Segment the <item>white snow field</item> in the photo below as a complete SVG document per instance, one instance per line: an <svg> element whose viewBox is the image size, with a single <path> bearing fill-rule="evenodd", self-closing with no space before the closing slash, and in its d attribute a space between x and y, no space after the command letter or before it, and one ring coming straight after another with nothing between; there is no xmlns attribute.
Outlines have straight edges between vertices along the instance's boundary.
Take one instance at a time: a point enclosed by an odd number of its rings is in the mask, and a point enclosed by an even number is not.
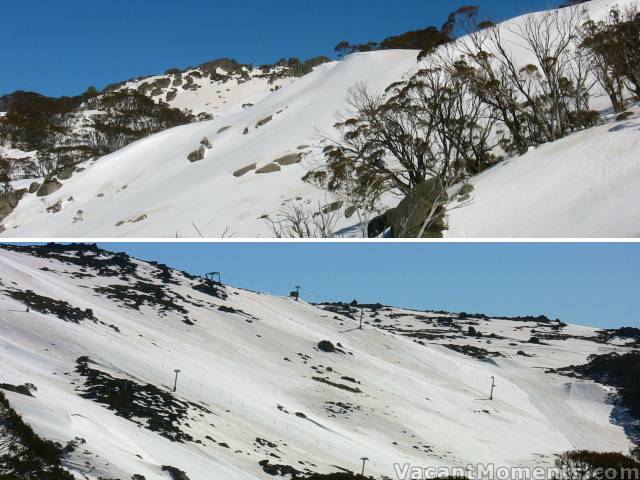
<svg viewBox="0 0 640 480"><path fill-rule="evenodd" d="M626 350L622 342L595 343L596 330L571 324L561 329L563 336L536 344L527 342L532 335L552 334L555 322L488 318L370 306L365 308L364 329L357 329L357 317L345 310L224 286L222 298L194 289L202 280L144 262L88 249L14 251L0 248L0 383L19 384L29 382L38 387L34 398L6 391L10 403L42 437L65 444L74 438L86 441L63 462L79 479L128 478L139 473L149 480L170 478L161 466L169 465L184 471L191 480L272 478L258 463L262 461L314 472L359 471L362 456L368 457L367 474L395 478L394 463L418 466L460 466L480 462L509 466L551 466L556 453L579 448L627 452L630 444L621 426L611 424L610 389L591 382L545 373L545 369L584 363L590 354ZM171 397L175 368L180 370L175 400L186 405L186 414L172 424L190 438L175 443L150 428L145 417L127 419L99 402L79 395L86 390L85 379L76 370L76 360L84 355L92 369L142 385L152 385ZM451 350L444 345L469 345L503 355L481 359ZM32 300L29 314L18 295L28 290L52 303L49 309ZM65 321L65 314L90 308L93 318ZM322 340L333 342L336 352L323 352L317 347ZM495 399L488 400L491 377L496 377ZM482 338L466 336L469 325L483 334Z"/></svg>
<svg viewBox="0 0 640 480"><path fill-rule="evenodd" d="M87 164L56 192L45 197L27 195L4 221L2 236L15 238L184 237L269 237L274 235L264 217L272 217L292 202L305 202L311 210L336 201L301 180L304 175L323 161L317 133L331 134L338 116L345 111L349 89L362 82L376 92L418 70L417 51L402 50L353 54L341 61L323 64L304 77L278 80L276 92L266 79L257 77L245 83L230 81L221 86L205 82L199 90L180 91L171 105L216 113L214 120L164 131ZM469 205L449 211L447 237L638 237L640 233L640 164L637 150L640 126L637 107L632 118L620 123L611 118L604 124L504 162L469 181L476 187ZM511 33L524 19L520 16L501 25L516 57L524 66L533 59ZM593 0L585 4L591 18L602 18L613 5L629 5L637 0ZM359 234L356 217L345 218L346 204L342 205L336 230L350 236ZM204 136L213 143L203 160L193 163L187 160L188 154L198 149ZM300 163L271 164L284 156L302 153ZM604 95L596 95L591 106L606 112L608 104ZM255 171L267 165L278 171L260 174ZM394 206L400 198L387 198L386 206ZM46 210L61 200L63 208ZM242 109L242 105L256 101L255 105ZM15 187L29 186L26 180Z"/></svg>

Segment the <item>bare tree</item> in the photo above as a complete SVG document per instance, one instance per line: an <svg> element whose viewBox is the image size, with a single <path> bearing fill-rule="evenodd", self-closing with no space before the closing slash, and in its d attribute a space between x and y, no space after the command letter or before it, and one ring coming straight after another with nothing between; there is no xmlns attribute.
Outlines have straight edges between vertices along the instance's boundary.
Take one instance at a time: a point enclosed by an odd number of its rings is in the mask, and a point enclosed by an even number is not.
<svg viewBox="0 0 640 480"><path fill-rule="evenodd" d="M335 232L338 217L336 212L321 206L318 201L318 211L313 211L306 206L302 201L295 201L285 208L281 209L274 217L268 217L265 219L273 235L277 238L331 238Z"/></svg>
<svg viewBox="0 0 640 480"><path fill-rule="evenodd" d="M564 9L544 12L530 15L513 27L492 27L475 32L459 42L467 69L466 74L475 94L492 107L500 122L509 130L510 138L504 142L506 149L524 153L529 146L556 140L582 125L575 124L584 117L583 113L588 106L588 74L586 60L577 54L577 42L585 15L583 7L573 6ZM535 61L529 64L520 64L513 48L526 51ZM508 42L505 38L506 33L511 37Z"/></svg>
<svg viewBox="0 0 640 480"><path fill-rule="evenodd" d="M610 98L615 112L620 112L624 110L624 96L625 90L631 91L637 100L640 100L640 10L636 3L621 11L617 6L612 9L607 17L597 22L592 20L587 21L582 31L581 46L590 56L595 74L599 82Z"/></svg>

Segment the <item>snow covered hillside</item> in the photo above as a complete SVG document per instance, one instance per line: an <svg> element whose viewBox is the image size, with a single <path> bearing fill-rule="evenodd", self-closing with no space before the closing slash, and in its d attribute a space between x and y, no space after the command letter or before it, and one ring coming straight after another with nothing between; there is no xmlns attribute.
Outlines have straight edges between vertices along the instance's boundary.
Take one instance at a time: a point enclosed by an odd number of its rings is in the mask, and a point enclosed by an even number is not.
<svg viewBox="0 0 640 480"><path fill-rule="evenodd" d="M345 111L348 91L362 81L371 91L380 91L418 70L415 50L390 50L350 55L341 61L322 64L301 78L284 77L271 84L257 71L240 70L219 80L217 66L205 77L200 69L129 82L125 85L177 107L215 114L214 120L178 127L152 135L112 154L86 163L54 193L42 197L26 193L13 212L3 220L0 235L13 238L26 237L267 237L275 235L266 221L297 202L314 211L324 208L338 212L337 231L345 235L361 235L357 218L346 202L331 197L301 180L304 175L323 161L317 133L330 134L339 114ZM604 124L507 161L469 181L475 188L465 205L449 210L447 237L632 237L640 235L640 166L636 153L638 141L638 109L632 110L633 117L618 121L610 116ZM625 6L636 0L593 0L585 4L591 18L602 18L613 5ZM524 16L504 23L505 38L523 65L532 60L508 31L523 21ZM606 96L597 94L591 105L607 114ZM29 188L30 181L15 182L14 188ZM400 198L386 198L387 207L395 206Z"/></svg>
<svg viewBox="0 0 640 480"><path fill-rule="evenodd" d="M379 91L417 67L415 51L386 51L353 55L343 61L323 64L312 73L289 84L242 112L219 116L212 121L189 125L165 131L133 144L111 155L96 160L63 184L55 194L42 198L31 195L23 199L17 209L4 220L5 236L26 236L191 237L219 237L223 235L241 237L271 236L268 226L260 217L273 213L287 203L299 197L311 202L328 203L323 194L301 181L312 162L311 147L316 141L316 129L329 130L344 104L349 89L358 82L365 82ZM193 163L187 159L190 152L199 149L204 136L213 144L201 161ZM47 206L62 200L62 209L53 216L47 210Z"/></svg>
<svg viewBox="0 0 640 480"><path fill-rule="evenodd" d="M300 472L358 471L363 455L369 458L367 473L377 478L383 475L395 478L393 463L421 466L458 466L473 462L495 462L501 465L550 465L555 453L578 448L626 452L630 445L622 427L611 423L610 388L544 371L584 362L590 354L630 350L623 338L605 338L594 329L539 318L493 319L481 315L413 311L379 305L364 305L364 327L358 330L360 307L343 304L318 305L214 284L167 267L84 246L4 247L0 251L0 385L34 384L30 395L4 390L12 407L44 438L61 443L75 442L62 463L78 478L130 478L137 473L148 480L170 479L169 467L183 471L190 480L270 478ZM496 381L494 400L488 400L492 376ZM177 391L173 393L174 370L178 370Z"/></svg>

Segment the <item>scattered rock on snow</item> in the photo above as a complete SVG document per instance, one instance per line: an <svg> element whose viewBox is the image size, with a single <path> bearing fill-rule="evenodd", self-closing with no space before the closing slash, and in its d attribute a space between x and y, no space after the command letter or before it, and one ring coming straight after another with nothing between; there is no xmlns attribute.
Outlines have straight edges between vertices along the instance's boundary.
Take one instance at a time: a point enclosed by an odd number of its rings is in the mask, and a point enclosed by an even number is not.
<svg viewBox="0 0 640 480"><path fill-rule="evenodd" d="M0 219L2 219L9 215L17 205L21 199L26 193L28 189L22 189L18 190L14 190L0 195Z"/></svg>
<svg viewBox="0 0 640 480"><path fill-rule="evenodd" d="M290 154L282 157L274 161L278 164L284 166L292 165L298 163L302 160L302 156L299 152L294 154Z"/></svg>
<svg viewBox="0 0 640 480"><path fill-rule="evenodd" d="M335 347L332 342L326 340L322 340L324 341L319 342L317 346L320 351L327 353L331 353L335 352Z"/></svg>
<svg viewBox="0 0 640 480"><path fill-rule="evenodd" d="M73 175L73 171L70 169L63 169L57 173L57 176L59 180L65 180L69 179Z"/></svg>
<svg viewBox="0 0 640 480"><path fill-rule="evenodd" d="M244 167L238 170L237 170L233 173L234 177L240 177L252 170L255 170L257 165L258 164L254 163L252 164Z"/></svg>
<svg viewBox="0 0 640 480"><path fill-rule="evenodd" d="M268 123L273 119L273 115L271 115L269 116L264 118L260 120L256 123L256 128L258 128Z"/></svg>
<svg viewBox="0 0 640 480"><path fill-rule="evenodd" d="M206 149L204 145L203 144L200 148L190 153L187 157L188 160L193 163L199 161L203 160L205 157Z"/></svg>
<svg viewBox="0 0 640 480"><path fill-rule="evenodd" d="M326 215L327 214L332 213L342 208L343 202L341 201L336 201L326 205L322 208L322 213Z"/></svg>
<svg viewBox="0 0 640 480"><path fill-rule="evenodd" d="M57 202L47 207L46 211L49 213L57 213L61 211L62 209L62 200L58 200Z"/></svg>
<svg viewBox="0 0 640 480"><path fill-rule="evenodd" d="M345 218L350 219L356 212L356 207L354 206L350 206L345 209Z"/></svg>
<svg viewBox="0 0 640 480"><path fill-rule="evenodd" d="M55 178L49 180L44 182L38 189L36 193L37 196L40 197L49 195L60 189L63 185Z"/></svg>
<svg viewBox="0 0 640 480"><path fill-rule="evenodd" d="M261 168L257 170L256 169L256 174L261 174L272 173L281 171L281 168L278 164L274 163L270 163Z"/></svg>

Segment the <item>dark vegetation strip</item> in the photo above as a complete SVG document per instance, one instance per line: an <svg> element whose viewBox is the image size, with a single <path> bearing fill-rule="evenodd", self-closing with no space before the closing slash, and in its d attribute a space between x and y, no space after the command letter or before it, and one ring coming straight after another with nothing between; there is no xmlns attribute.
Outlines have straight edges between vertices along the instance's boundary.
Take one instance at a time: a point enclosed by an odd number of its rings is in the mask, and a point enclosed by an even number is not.
<svg viewBox="0 0 640 480"><path fill-rule="evenodd" d="M41 438L33 430L11 406L4 394L0 391L0 445L7 442L9 446L5 453L0 456L0 480L74 480L73 476L61 467L61 459L63 452L61 445Z"/></svg>

